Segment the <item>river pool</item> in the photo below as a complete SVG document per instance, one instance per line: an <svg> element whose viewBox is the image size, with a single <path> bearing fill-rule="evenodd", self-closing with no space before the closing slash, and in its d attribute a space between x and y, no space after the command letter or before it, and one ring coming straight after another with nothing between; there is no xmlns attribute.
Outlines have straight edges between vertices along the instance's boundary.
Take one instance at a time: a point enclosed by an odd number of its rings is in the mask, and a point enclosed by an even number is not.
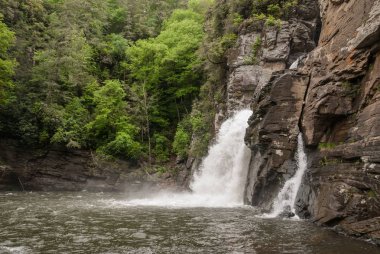
<svg viewBox="0 0 380 254"><path fill-rule="evenodd" d="M259 218L256 209L249 207L219 208L199 208L139 206L127 202L125 194L81 193L4 192L0 194L0 253L336 253L363 253L367 254L380 253L380 249L373 245L354 239L338 235L330 230L318 227L307 221Z"/></svg>

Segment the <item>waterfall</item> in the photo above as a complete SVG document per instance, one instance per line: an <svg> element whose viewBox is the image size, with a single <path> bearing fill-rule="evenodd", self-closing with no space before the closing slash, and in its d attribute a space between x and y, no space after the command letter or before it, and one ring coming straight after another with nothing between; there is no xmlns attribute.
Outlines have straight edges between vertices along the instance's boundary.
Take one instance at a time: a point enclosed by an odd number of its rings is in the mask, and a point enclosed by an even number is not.
<svg viewBox="0 0 380 254"><path fill-rule="evenodd" d="M243 205L243 199L245 184L250 158L250 150L246 146L244 142L245 131L248 126L248 118L252 115L252 111L244 109L238 112L223 123L216 138L215 144L209 148L208 156L204 158L199 169L194 175L190 186L192 193L180 193L162 192L149 198L131 200L127 201L127 205L169 206L192 207L230 207Z"/></svg>
<svg viewBox="0 0 380 254"><path fill-rule="evenodd" d="M287 213L291 212L291 213L295 214L295 206L297 194L301 185L304 174L307 168L307 157L304 150L304 144L302 134L301 132L298 137L298 144L296 156L297 164L297 170L295 175L287 181L285 183L284 187L283 187L274 201L272 211L270 214L265 214L264 217L272 218L278 216L282 213L286 212Z"/></svg>

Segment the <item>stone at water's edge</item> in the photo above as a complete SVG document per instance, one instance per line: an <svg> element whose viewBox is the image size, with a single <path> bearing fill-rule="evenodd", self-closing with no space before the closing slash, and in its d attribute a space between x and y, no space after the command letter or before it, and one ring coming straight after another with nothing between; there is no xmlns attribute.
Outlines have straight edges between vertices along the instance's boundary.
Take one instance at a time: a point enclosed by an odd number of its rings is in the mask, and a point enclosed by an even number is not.
<svg viewBox="0 0 380 254"><path fill-rule="evenodd" d="M107 161L99 159L89 151L81 150L73 150L62 147L51 148L48 150L41 150L30 148L26 148L14 140L8 140L2 139L0 143L0 190L22 190L23 187L28 191L80 191L84 190L93 191L123 191L127 189L131 191L135 191L142 187L154 189L157 185L161 184L160 179L147 179L147 174L140 169L132 166L128 163L124 161Z"/></svg>
<svg viewBox="0 0 380 254"><path fill-rule="evenodd" d="M288 210L285 211L278 215L280 216L277 217L284 218L291 218L295 217L295 214L292 212Z"/></svg>
<svg viewBox="0 0 380 254"><path fill-rule="evenodd" d="M322 18L322 28L318 47L308 54L305 60L301 61L297 70L273 77L252 107L255 112L247 132L246 141L252 150L253 156L247 191L247 199L252 203L267 208L279 187L292 173L291 155L296 149L293 141L295 125L300 125L303 133L310 163L309 168L298 196L297 213L302 217L311 219L320 224L331 226L351 235L380 240L380 19L380 0L355 0L345 1L319 0ZM287 91L279 84L286 74L290 84L297 77L304 77L307 82L294 84L294 89L302 89L302 84L306 86L306 100L300 110L286 111L286 104L282 103L288 95ZM297 108L297 100L291 100L289 108ZM277 111L288 112L281 120Z"/></svg>

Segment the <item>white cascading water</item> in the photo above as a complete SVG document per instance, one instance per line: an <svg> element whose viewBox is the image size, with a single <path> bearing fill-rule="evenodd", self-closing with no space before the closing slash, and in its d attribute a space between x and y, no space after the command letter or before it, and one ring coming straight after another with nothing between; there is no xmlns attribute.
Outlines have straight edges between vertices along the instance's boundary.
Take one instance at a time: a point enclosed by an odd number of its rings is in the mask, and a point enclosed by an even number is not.
<svg viewBox="0 0 380 254"><path fill-rule="evenodd" d="M277 217L282 213L286 211L291 212L295 214L295 206L297 194L301 185L304 174L307 168L307 157L304 150L304 144L302 134L301 132L298 137L298 144L296 156L297 164L297 171L295 175L287 181L286 181L284 186L281 190L278 195L275 199L273 205L272 212L268 214L264 214L264 217L268 218L272 218Z"/></svg>
<svg viewBox="0 0 380 254"><path fill-rule="evenodd" d="M246 146L244 142L244 137L246 129L248 125L247 121L252 114L251 110L241 110L223 123L217 136L215 144L209 148L208 156L204 159L198 171L194 176L190 187L193 192L187 193L178 193L162 192L152 197L148 198L130 200L124 203L126 205L165 206L186 207L231 207L244 205L243 198L246 179L250 158L250 151Z"/></svg>

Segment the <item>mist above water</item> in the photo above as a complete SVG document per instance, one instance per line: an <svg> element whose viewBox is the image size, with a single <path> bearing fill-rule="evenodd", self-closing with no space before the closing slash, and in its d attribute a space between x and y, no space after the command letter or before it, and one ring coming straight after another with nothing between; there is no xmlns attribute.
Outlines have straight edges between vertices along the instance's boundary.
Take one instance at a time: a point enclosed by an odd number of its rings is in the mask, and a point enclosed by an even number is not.
<svg viewBox="0 0 380 254"><path fill-rule="evenodd" d="M198 171L196 172L190 185L192 192L186 193L161 192L152 197L139 199L134 199L126 201L122 201L125 205L144 206L164 206L187 207L231 207L243 205L243 199L245 183L250 159L250 150L245 146L244 139L245 132L248 125L247 121L252 114L251 110L241 110L223 123L216 138L216 143L209 148L208 156L204 158Z"/></svg>

